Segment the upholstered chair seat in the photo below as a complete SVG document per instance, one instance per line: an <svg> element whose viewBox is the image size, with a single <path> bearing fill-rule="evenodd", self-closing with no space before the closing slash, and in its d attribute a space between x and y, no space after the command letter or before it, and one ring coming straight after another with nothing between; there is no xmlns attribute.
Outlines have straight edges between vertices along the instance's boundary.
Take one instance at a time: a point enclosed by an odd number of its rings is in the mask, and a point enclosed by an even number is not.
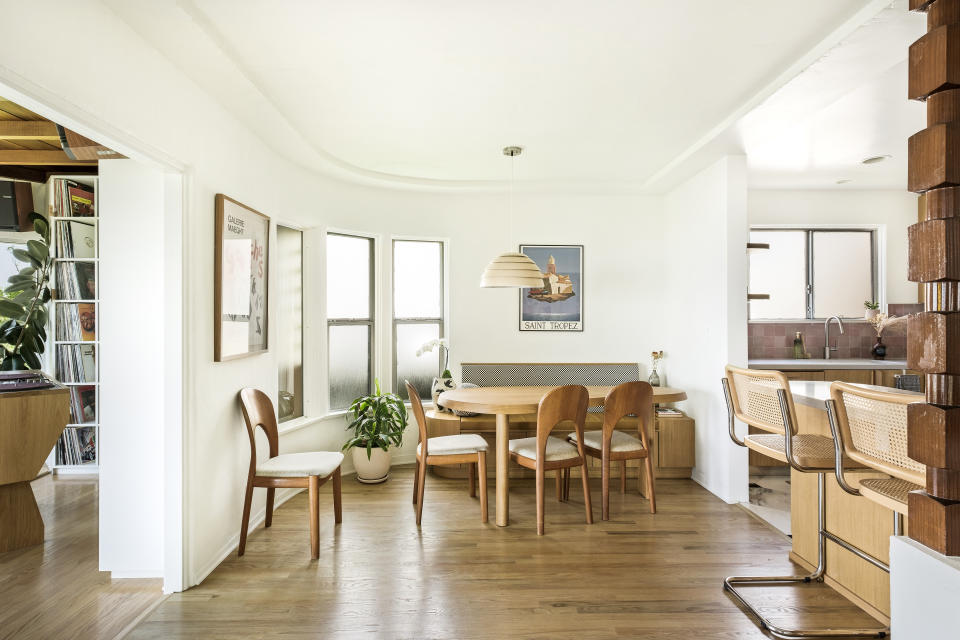
<svg viewBox="0 0 960 640"><path fill-rule="evenodd" d="M577 458L579 455L578 449L573 445L560 438L549 436L547 440L545 454L545 460L547 462ZM526 438L509 440L509 452L533 460L537 459L537 437L530 437Z"/></svg>
<svg viewBox="0 0 960 640"><path fill-rule="evenodd" d="M627 452L638 451L644 449L643 444L640 439L620 431L613 431L611 439L611 452ZM593 430L584 432L584 446L597 450L601 450L603 442L603 430ZM575 443L577 441L576 432L570 434L570 440Z"/></svg>
<svg viewBox="0 0 960 640"><path fill-rule="evenodd" d="M458 455L475 454L479 452L488 450L488 443L480 434L463 434L433 437L428 439L428 451L431 456L444 455ZM417 454L421 454L421 444L417 445Z"/></svg>
<svg viewBox="0 0 960 640"><path fill-rule="evenodd" d="M328 476L341 465L344 457L341 452L303 452L299 453L280 454L257 465L256 470L256 476L279 478L284 477Z"/></svg>

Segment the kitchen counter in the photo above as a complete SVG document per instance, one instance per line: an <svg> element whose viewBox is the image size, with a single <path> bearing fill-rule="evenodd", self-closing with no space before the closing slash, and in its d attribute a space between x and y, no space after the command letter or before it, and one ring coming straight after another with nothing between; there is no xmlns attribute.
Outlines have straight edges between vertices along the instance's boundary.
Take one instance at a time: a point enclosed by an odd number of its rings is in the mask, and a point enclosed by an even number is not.
<svg viewBox="0 0 960 640"><path fill-rule="evenodd" d="M807 370L828 370L832 369L851 370L907 370L907 360L842 359L811 359L749 359L748 364L749 368L762 369L772 369L788 371Z"/></svg>
<svg viewBox="0 0 960 640"><path fill-rule="evenodd" d="M828 381L790 381L790 389L795 404L803 405L825 411L825 402L830 396L830 387L832 383ZM866 384L857 384L856 386L884 392L894 392L917 396L918 401L923 400L924 394L918 392L895 390L888 387Z"/></svg>

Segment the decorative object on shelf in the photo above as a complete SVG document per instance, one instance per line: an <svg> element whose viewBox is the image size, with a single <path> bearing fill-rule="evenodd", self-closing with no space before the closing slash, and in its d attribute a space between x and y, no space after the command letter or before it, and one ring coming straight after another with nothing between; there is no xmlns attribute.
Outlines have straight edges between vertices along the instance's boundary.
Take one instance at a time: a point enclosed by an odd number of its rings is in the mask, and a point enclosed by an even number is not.
<svg viewBox="0 0 960 640"><path fill-rule="evenodd" d="M865 320L871 320L876 317L879 312L879 303L870 301L864 301L865 315Z"/></svg>
<svg viewBox="0 0 960 640"><path fill-rule="evenodd" d="M270 218L222 194L216 194L215 201L216 214L215 259L215 321L214 360L220 362L268 351L267 332L268 307L267 274Z"/></svg>
<svg viewBox="0 0 960 640"><path fill-rule="evenodd" d="M882 333L886 328L899 325L907 321L908 316L888 316L887 314L878 312L875 316L869 319L870 322L876 332L877 339L871 350L872 358L880 360L884 359L886 355L886 346L882 342Z"/></svg>
<svg viewBox="0 0 960 640"><path fill-rule="evenodd" d="M542 282L541 271L533 261L522 253L506 252L496 257L487 265L481 277L481 287L486 288L509 287L520 288L540 286ZM516 159L522 152L522 147L516 146L508 146L503 149L503 154L511 158L511 173L509 191L508 226L508 238L511 245L513 241L513 198L514 176Z"/></svg>
<svg viewBox="0 0 960 640"><path fill-rule="evenodd" d="M658 372L658 367L664 356L664 352L662 350L658 351L653 351L651 354L652 361L651 366L651 372L648 378L648 383L655 388L661 386L661 379Z"/></svg>
<svg viewBox="0 0 960 640"><path fill-rule="evenodd" d="M520 331L583 331L583 245L520 245L520 251L529 257L537 264L541 280L538 285L520 293Z"/></svg>
<svg viewBox="0 0 960 640"><path fill-rule="evenodd" d="M12 248L13 258L25 264L18 273L10 277L0 299L0 316L6 318L0 326L0 343L5 345L0 353L0 370L5 371L42 368L41 357L45 350L47 315L46 303L52 298L49 283L53 262L50 251L50 227L45 217L32 212L29 217L33 224L33 229L41 238L27 240L26 249Z"/></svg>
<svg viewBox="0 0 960 640"><path fill-rule="evenodd" d="M357 398L348 409L354 417L346 429L354 432L343 446L342 450L352 449L352 457L359 481L368 484L380 483L388 479L391 460L390 447L402 445L403 435L407 425L407 411L402 399L394 393L382 393L379 380L375 380L375 393Z"/></svg>

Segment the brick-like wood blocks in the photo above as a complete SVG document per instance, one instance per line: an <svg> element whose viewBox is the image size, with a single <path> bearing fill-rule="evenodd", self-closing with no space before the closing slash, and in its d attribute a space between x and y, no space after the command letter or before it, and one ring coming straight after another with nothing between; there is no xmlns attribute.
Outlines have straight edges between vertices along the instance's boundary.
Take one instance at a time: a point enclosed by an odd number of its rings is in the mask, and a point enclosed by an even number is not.
<svg viewBox="0 0 960 640"><path fill-rule="evenodd" d="M946 555L960 555L960 0L910 0L910 10L927 11L928 32L909 47L909 98L927 102L927 128L910 137L908 144L908 190L921 194L921 221L909 228L909 280L924 284L925 312L909 319L907 351L909 367L925 372L927 403L908 407L908 454L927 466L925 490L911 492L908 499L909 535L915 540Z"/></svg>

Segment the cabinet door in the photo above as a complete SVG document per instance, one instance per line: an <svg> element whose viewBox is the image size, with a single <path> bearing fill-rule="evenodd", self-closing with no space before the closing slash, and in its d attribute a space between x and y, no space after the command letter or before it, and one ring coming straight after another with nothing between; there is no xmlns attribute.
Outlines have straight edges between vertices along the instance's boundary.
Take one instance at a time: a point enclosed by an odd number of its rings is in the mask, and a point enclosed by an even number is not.
<svg viewBox="0 0 960 640"><path fill-rule="evenodd" d="M873 384L874 374L873 370L826 370L824 373L824 379L830 381L839 381L851 383L866 384Z"/></svg>
<svg viewBox="0 0 960 640"><path fill-rule="evenodd" d="M664 468L692 468L695 464L695 443L694 422L692 418L684 416L675 418L657 418L657 444L658 466Z"/></svg>
<svg viewBox="0 0 960 640"><path fill-rule="evenodd" d="M814 371L810 371L784 371L782 372L788 380L807 381L824 381L824 370Z"/></svg>

